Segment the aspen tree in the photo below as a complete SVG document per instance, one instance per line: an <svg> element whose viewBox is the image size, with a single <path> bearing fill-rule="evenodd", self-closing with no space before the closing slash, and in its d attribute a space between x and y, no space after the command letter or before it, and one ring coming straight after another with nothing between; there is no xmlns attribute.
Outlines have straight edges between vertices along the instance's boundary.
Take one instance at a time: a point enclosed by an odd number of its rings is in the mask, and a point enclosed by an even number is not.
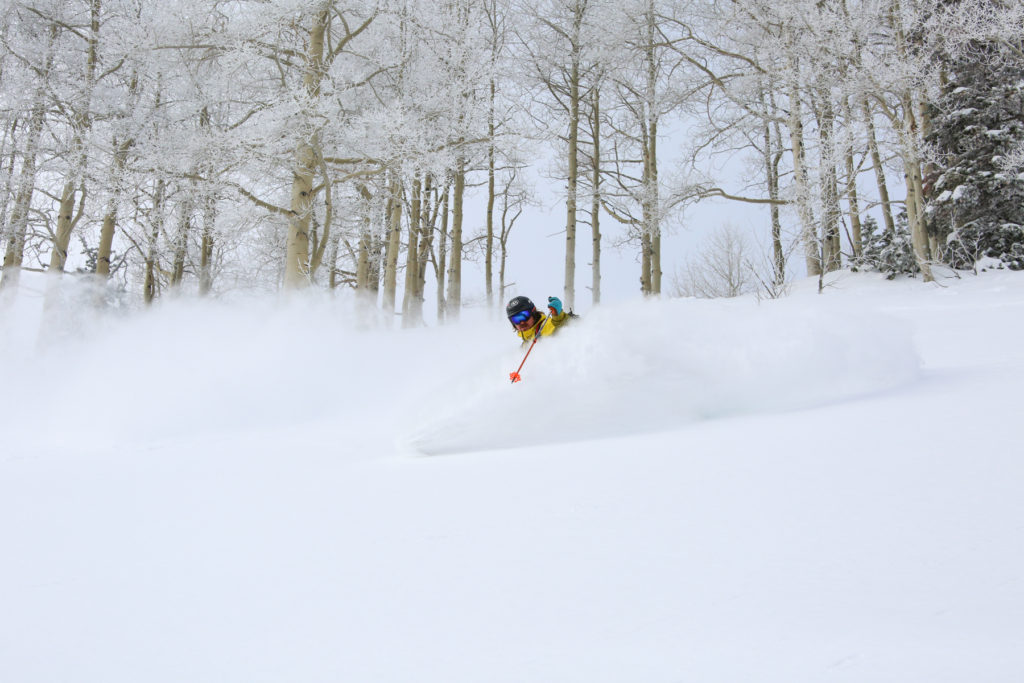
<svg viewBox="0 0 1024 683"><path fill-rule="evenodd" d="M321 234L318 239L315 230L312 234L312 253L309 268L311 278L317 272L322 263L327 246L331 239L334 210L334 187L328 167L321 154L319 161L319 169L323 180L322 189L324 200L324 216Z"/></svg>
<svg viewBox="0 0 1024 683"><path fill-rule="evenodd" d="M359 236L356 254L356 268L355 285L357 301L361 306L368 307L375 301L379 281L373 265L375 261L374 250L373 216L377 209L375 203L375 196L365 184L357 183L357 189L359 200L357 211L359 218Z"/></svg>
<svg viewBox="0 0 1024 683"><path fill-rule="evenodd" d="M417 286L420 278L419 271L419 245L422 215L422 180L419 173L415 173L412 180L410 204L408 237L406 255L404 292L402 310L402 327L409 327L423 324L421 302L417 290Z"/></svg>
<svg viewBox="0 0 1024 683"><path fill-rule="evenodd" d="M4 179L4 186L0 198L0 244L4 243L3 238L6 232L8 212L12 196L18 152L17 144L15 140L18 135L21 121L15 114L9 128L5 128L3 142L0 146L0 165L3 159L8 159L6 168L0 168L0 174ZM0 74L0 82L2 82L2 74Z"/></svg>
<svg viewBox="0 0 1024 683"><path fill-rule="evenodd" d="M566 195L565 202L565 244L563 302L568 309L575 305L575 287L580 127L583 115L583 100L587 95L587 86L584 82L590 67L590 55L598 48L595 39L592 15L601 3L597 0L553 0L549 2L534 2L528 9L534 34L521 39L537 81L551 96L550 108L560 113L556 124L544 123L552 128L561 128L551 134L565 141L564 174Z"/></svg>
<svg viewBox="0 0 1024 683"><path fill-rule="evenodd" d="M644 245L642 254L643 264L643 293L653 295L660 295L662 278L661 259L661 207L658 174L658 162L657 151L659 115L657 98L658 64L655 52L656 34L656 23L654 0L647 0L644 19L644 35L643 56L645 79L643 106L644 114L642 139L643 161L643 221Z"/></svg>
<svg viewBox="0 0 1024 683"><path fill-rule="evenodd" d="M884 169L879 150L872 108L867 94L846 94L843 98L844 115L848 125L852 126L854 120L852 100L859 101L860 112L864 123L867 147L867 151L872 163L886 234L895 234L895 227ZM855 255L859 255L864 241L860 219L853 159L852 143L847 154L848 194ZM861 36L855 30L851 35L851 52L849 68L844 68L841 78L844 80L852 75L850 71L856 72L864 70L864 48ZM846 0L842 0L840 7L843 15L849 21L853 21Z"/></svg>
<svg viewBox="0 0 1024 683"><path fill-rule="evenodd" d="M213 265L215 242L215 229L217 213L216 198L211 190L202 199L202 219L203 223L200 250L199 291L200 296L208 295L212 289L213 283Z"/></svg>
<svg viewBox="0 0 1024 683"><path fill-rule="evenodd" d="M857 179L857 168L855 164L852 136L848 133L846 142L844 146L844 158L846 178L846 186L845 190L851 229L852 254L855 258L861 256L864 239L860 214L860 209L856 179ZM844 95L842 99L843 116L848 127L853 125L852 110L848 96Z"/></svg>
<svg viewBox="0 0 1024 683"><path fill-rule="evenodd" d="M22 165L10 217L10 229L6 245L0 287L15 286L23 263L25 242L30 208L35 189L37 172L37 160L45 114L43 104L39 101L33 110L28 127Z"/></svg>
<svg viewBox="0 0 1024 683"><path fill-rule="evenodd" d="M450 183L445 186L440 199L441 205L439 223L439 236L437 265L435 270L437 286L436 290L437 320L442 323L446 320L448 307L446 297L446 276L447 270L446 266L447 252L448 222L449 211Z"/></svg>
<svg viewBox="0 0 1024 683"><path fill-rule="evenodd" d="M784 284L786 272L786 259L782 239L782 229L779 205L779 166L783 153L778 121L772 121L767 113L775 111L774 96L763 84L759 94L762 108L766 113L762 123L763 145L763 160L768 191L771 228L772 252L773 290L777 291Z"/></svg>
<svg viewBox="0 0 1024 683"><path fill-rule="evenodd" d="M420 320L422 320L422 309L425 296L426 270L432 256L433 240L437 218L437 210L439 203L434 200L435 189L433 185L433 174L427 173L424 179L422 193L422 201L420 221L420 241L418 252L415 286L413 292L415 304Z"/></svg>
<svg viewBox="0 0 1024 683"><path fill-rule="evenodd" d="M898 94L900 105L900 116L892 115L894 122L898 127L907 193L906 202L907 215L915 257L925 283L934 279L930 266L931 256L927 232L921 167L922 163L918 123L915 115L918 105L909 85L903 84ZM900 15L899 0L893 0L889 13L890 26L893 31L897 54L903 61L909 58L907 39Z"/></svg>
<svg viewBox="0 0 1024 683"><path fill-rule="evenodd" d="M851 97L848 92L842 94L840 101L845 128L845 142L843 152L846 176L846 186L845 191L851 228L852 256L857 259L862 253L864 238L862 231L857 185L857 170L854 160L853 138L852 129L855 123L851 103ZM849 55L842 57L839 69L839 80L844 83L849 79L851 70L860 66L862 57L859 37L854 29L852 36ZM852 25L851 17L845 0L840 0L841 15L848 25Z"/></svg>
<svg viewBox="0 0 1024 683"><path fill-rule="evenodd" d="M283 284L286 290L301 288L310 283L317 259L322 259L327 239L312 241L315 196L325 187L315 185L316 175L324 172L323 132L324 122L318 107L324 104L323 88L332 65L340 55L351 49L351 43L375 21L379 10L371 11L359 24L350 24L335 0L321 0L308 6L309 15L291 23L289 30L297 30L304 44L301 50L288 45L274 45L273 41L246 35L241 41L243 45L257 46L257 53L266 56L279 76L283 87L287 88L289 79L297 70L301 77L297 92L284 99L297 105L287 115L291 120L290 128L274 140L293 139L289 155L290 189L288 207L279 207L236 185L239 192L261 208L286 217L287 225L283 271ZM285 20L276 6L268 5L265 10L274 14L275 21ZM358 88L373 78L373 74L351 87ZM268 107L265 103L256 103L254 112Z"/></svg>
<svg viewBox="0 0 1024 683"><path fill-rule="evenodd" d="M841 266L839 225L841 214L839 203L838 178L836 167L835 142L835 117L831 101L831 93L823 88L817 91L814 101L819 139L819 181L821 204L821 224L820 233L822 261L822 267L825 273L837 271Z"/></svg>
<svg viewBox="0 0 1024 683"><path fill-rule="evenodd" d="M862 104L862 109L866 128L868 149L870 156L880 201L880 207L887 234L895 234L895 226L885 170L878 144L874 121L874 113L866 98Z"/></svg>
<svg viewBox="0 0 1024 683"><path fill-rule="evenodd" d="M384 270L382 307L387 314L393 314L395 310L397 287L397 269L401 244L402 190L402 182L398 172L393 169L390 173L389 192L386 209L387 240L386 245Z"/></svg>
<svg viewBox="0 0 1024 683"><path fill-rule="evenodd" d="M663 291L662 236L670 212L689 197L679 188L664 194L659 149L663 121L688 102L689 98L704 88L704 84L696 85L692 73L683 72L690 66L699 70L707 65L688 54L684 44L692 38L692 28L673 14L677 7L663 0L636 0L622 11L617 22L626 25L625 39L618 53L609 55L603 65L607 69L611 94L609 106L600 105L609 115L601 117L601 126L611 131L602 144L608 149L605 177L610 181L601 193L601 204L608 214L629 228L629 240L639 243L640 287L643 295L658 296Z"/></svg>
<svg viewBox="0 0 1024 683"><path fill-rule="evenodd" d="M178 225L174 239L171 270L169 282L170 287L175 288L179 287L183 281L189 236L192 228L192 212L194 204L192 198L195 194L195 183L193 182L192 187L186 190L186 196L180 203L178 207L179 212Z"/></svg>
<svg viewBox="0 0 1024 683"><path fill-rule="evenodd" d="M592 186L591 217L591 261L592 281L591 285L592 299L592 305L596 306L600 304L601 298L601 241L600 220L601 198L601 125L600 88L594 88L592 96L592 136L593 146L591 163L592 167L592 173L591 182Z"/></svg>
<svg viewBox="0 0 1024 683"><path fill-rule="evenodd" d="M199 296L204 296L210 293L213 283L213 262L215 243L215 230L217 214L217 199L215 189L207 185L201 196L202 214L202 230L200 246L199 283ZM210 127L210 115L208 107L204 107L200 114L200 129L208 134ZM208 178L211 174L211 169L208 165L205 169Z"/></svg>
<svg viewBox="0 0 1024 683"><path fill-rule="evenodd" d="M159 266L158 262L159 238L163 229L164 215L164 206L166 190L166 182L162 177L156 181L150 215L150 223L146 248L144 266L143 298L145 304L149 305L155 300L159 286L158 275Z"/></svg>
<svg viewBox="0 0 1024 683"><path fill-rule="evenodd" d="M821 246L810 201L810 190L809 175L805 166L803 117L801 95L799 81L799 58L790 55L787 76L788 81L789 113L787 124L789 131L797 208L801 225L801 238L804 248L806 269L809 276L820 276L824 273Z"/></svg>
<svg viewBox="0 0 1024 683"><path fill-rule="evenodd" d="M490 30L490 71L488 79L487 142L487 194L485 240L485 293L488 307L494 306L493 277L494 237L494 215L496 195L495 175L496 159L496 114L498 58L503 38L503 20L499 13L498 3L492 0L485 3L485 11Z"/></svg>
<svg viewBox="0 0 1024 683"><path fill-rule="evenodd" d="M448 284L445 308L445 317L458 321L461 310L461 287L462 265L463 231L463 206L466 179L465 160L460 156L457 160L454 172L454 180L452 190L451 256L448 271Z"/></svg>
<svg viewBox="0 0 1024 683"><path fill-rule="evenodd" d="M59 202L58 217L49 267L49 272L53 274L62 274L66 264L71 233L82 213L82 206L75 217L76 194L81 186L81 204L85 202L84 175L87 163L86 138L92 125L92 118L90 110L95 82L98 56L97 52L100 28L100 0L90 0L90 22L86 47L85 84L82 104L73 111L71 124L73 135L68 153L71 159L71 164L66 177Z"/></svg>
<svg viewBox="0 0 1024 683"><path fill-rule="evenodd" d="M284 278L285 289L293 289L302 287L309 283L310 223L313 201L313 181L315 170L320 164L319 134L304 132L294 154ZM312 101L319 98L324 70L325 37L330 19L331 2L325 2L321 10L314 14L308 40L303 77L303 88L307 97Z"/></svg>
<svg viewBox="0 0 1024 683"><path fill-rule="evenodd" d="M565 306L572 309L575 302L575 271L577 190L578 178L578 160L577 151L579 136L580 113L581 45L580 37L583 14L586 8L586 2L576 2L573 15L572 32L569 37L571 49L569 56L570 62L568 88L569 127L568 132L566 216L565 232L566 238L563 297Z"/></svg>
<svg viewBox="0 0 1024 683"><path fill-rule="evenodd" d="M33 102L27 130L24 137L25 143L22 154L23 159L10 216L10 227L5 249L2 274L0 274L0 288L16 286L23 263L25 243L32 200L36 187L41 140L46 116L46 100L49 76L53 68L56 42L59 28L57 22L50 21L47 33L47 42L43 64L37 74L37 87L33 97Z"/></svg>
<svg viewBox="0 0 1024 683"><path fill-rule="evenodd" d="M118 208L118 203L120 199L121 177L125 167L128 152L132 143L131 139L118 141L115 137L113 141L114 152L110 184L112 185L111 195L102 222L94 274L104 278L109 277L113 244L116 228Z"/></svg>
<svg viewBox="0 0 1024 683"><path fill-rule="evenodd" d="M495 85L493 77L490 84L490 96L491 104L488 115L488 137L487 162L488 192L486 209L485 246L485 293L488 307L493 307L494 303L493 280L494 237L494 213L496 196L495 173L495 145L493 141L495 132L493 106L495 91Z"/></svg>

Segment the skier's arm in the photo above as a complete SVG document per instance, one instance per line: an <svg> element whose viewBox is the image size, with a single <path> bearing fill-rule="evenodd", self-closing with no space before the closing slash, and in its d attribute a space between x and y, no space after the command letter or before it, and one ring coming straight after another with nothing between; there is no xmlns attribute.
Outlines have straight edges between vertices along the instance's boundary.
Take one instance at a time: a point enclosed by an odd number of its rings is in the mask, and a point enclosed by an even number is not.
<svg viewBox="0 0 1024 683"><path fill-rule="evenodd" d="M557 328L566 322L570 317L568 313L563 310L563 306L561 300L556 297L548 297L549 318L551 321L553 326Z"/></svg>

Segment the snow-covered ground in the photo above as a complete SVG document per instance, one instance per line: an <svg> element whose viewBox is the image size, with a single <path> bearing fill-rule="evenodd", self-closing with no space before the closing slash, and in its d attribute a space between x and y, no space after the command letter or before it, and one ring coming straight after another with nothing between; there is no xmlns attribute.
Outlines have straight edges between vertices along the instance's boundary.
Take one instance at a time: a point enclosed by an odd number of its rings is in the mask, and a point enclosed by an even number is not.
<svg viewBox="0 0 1024 683"><path fill-rule="evenodd" d="M1020 399L1024 378L1024 274L992 272L933 284L845 274L821 296L807 282L783 300L633 302L597 310L533 351L516 386L507 381L522 355L506 322L468 313L462 325L388 332L368 324L347 301L164 303L150 311L94 320L82 311L56 322L41 315L42 284L28 277L15 303L0 311L0 679L12 683L622 683L1013 682L1024 681L1024 466Z"/></svg>

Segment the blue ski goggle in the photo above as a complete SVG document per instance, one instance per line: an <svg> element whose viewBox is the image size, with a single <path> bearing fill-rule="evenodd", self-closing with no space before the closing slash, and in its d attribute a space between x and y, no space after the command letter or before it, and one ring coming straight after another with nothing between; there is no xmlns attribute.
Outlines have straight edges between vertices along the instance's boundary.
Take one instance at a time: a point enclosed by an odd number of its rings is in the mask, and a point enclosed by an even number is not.
<svg viewBox="0 0 1024 683"><path fill-rule="evenodd" d="M522 311L509 316L510 322L515 325L518 325L530 320L533 314L533 311Z"/></svg>

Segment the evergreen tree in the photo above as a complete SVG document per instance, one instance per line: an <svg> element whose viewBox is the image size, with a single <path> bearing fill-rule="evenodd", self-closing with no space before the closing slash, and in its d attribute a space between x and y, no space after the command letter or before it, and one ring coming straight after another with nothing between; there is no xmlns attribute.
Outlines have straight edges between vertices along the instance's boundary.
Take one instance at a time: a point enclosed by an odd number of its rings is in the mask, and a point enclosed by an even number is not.
<svg viewBox="0 0 1024 683"><path fill-rule="evenodd" d="M871 216L865 217L862 228L864 237L861 253L851 260L851 270L873 270L886 274L887 279L892 280L898 275L904 274L912 277L920 271L913 249L906 211L901 211L896 217L893 229L884 228L880 229L876 220Z"/></svg>
<svg viewBox="0 0 1024 683"><path fill-rule="evenodd" d="M950 62L949 79L933 112L933 128L927 139L937 152L940 169L930 177L929 228L941 245L945 244L943 259L955 268L972 268L980 257L998 258L1014 270L1024 267L1024 176L1005 172L999 166L999 159L1024 139L1024 67L1019 60L1001 59L995 46L981 45Z"/></svg>

